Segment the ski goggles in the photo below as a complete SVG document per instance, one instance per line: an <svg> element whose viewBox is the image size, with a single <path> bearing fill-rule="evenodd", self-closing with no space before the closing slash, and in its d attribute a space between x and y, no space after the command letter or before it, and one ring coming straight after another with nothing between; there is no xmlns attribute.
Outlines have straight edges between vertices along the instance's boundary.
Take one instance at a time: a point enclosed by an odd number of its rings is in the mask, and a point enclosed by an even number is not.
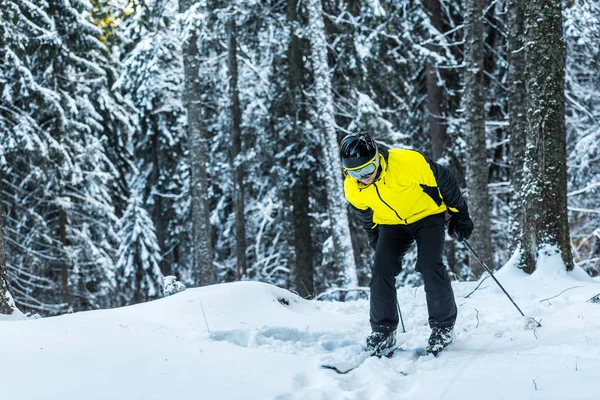
<svg viewBox="0 0 600 400"><path fill-rule="evenodd" d="M358 180L363 180L368 178L376 171L379 166L379 157L378 151L372 160L358 167L352 168L345 168L346 173L351 177Z"/></svg>

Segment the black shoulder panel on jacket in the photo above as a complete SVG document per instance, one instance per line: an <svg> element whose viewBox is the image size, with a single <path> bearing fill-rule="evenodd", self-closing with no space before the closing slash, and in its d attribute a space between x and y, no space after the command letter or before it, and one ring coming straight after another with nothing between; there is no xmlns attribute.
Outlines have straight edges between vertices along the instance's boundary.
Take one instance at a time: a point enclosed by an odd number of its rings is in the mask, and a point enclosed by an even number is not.
<svg viewBox="0 0 600 400"><path fill-rule="evenodd" d="M468 212L468 207L461 193L459 185L454 175L449 169L434 162L428 158L425 157L431 168L435 178L444 201L447 206L455 208L459 210L459 212Z"/></svg>

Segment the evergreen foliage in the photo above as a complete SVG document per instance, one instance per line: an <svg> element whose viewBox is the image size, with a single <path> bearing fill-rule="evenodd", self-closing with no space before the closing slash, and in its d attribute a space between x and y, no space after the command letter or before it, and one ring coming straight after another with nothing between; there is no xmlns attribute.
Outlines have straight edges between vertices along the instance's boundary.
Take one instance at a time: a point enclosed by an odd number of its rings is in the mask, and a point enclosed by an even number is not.
<svg viewBox="0 0 600 400"><path fill-rule="evenodd" d="M4 197L6 213L9 273L16 301L33 310L53 313L111 305L112 271L116 239L114 229L117 219L113 200L118 196L115 183L119 178L119 172L108 155L108 142L128 127L128 111L109 90L114 64L107 48L99 40L100 30L88 20L87 3L60 1L37 4L6 0L6 9L13 24L7 30L19 34L10 36L3 46L2 79L2 125L5 130L2 136L4 183Z"/></svg>
<svg viewBox="0 0 600 400"><path fill-rule="evenodd" d="M124 214L120 222L120 228L118 234L120 245L115 266L115 277L117 282L118 296L121 304L126 305L151 300L162 296L163 290L163 276L159 264L161 259L160 248L154 229L154 223L144 206L140 191L144 188L143 177L137 179Z"/></svg>
<svg viewBox="0 0 600 400"><path fill-rule="evenodd" d="M200 279L201 268L209 268L219 282L238 280L233 170L239 166L243 179L247 271L242 279L267 281L310 296L329 291L342 300L344 291L335 291L347 265L333 265L335 254L333 237L338 217L330 212L336 193L327 182L339 173L322 151L322 101L332 104L330 148L347 133L366 129L387 146L413 148L453 169L466 190L467 141L464 85L466 13L461 1L333 0L297 1L185 0L0 0L0 169L8 280L17 308L48 315L128 304L162 296L162 276L173 275L187 286L215 282L211 276ZM479 173L489 188L492 265L503 265L514 251L524 207L521 177L524 144L514 140L525 134L518 104L524 84L515 68L525 55L522 19L512 0L484 2L482 23L485 144L488 171ZM591 0L573 0L563 10L566 55L565 78L569 228L575 264L596 276L600 271L600 124L600 77L596 70L600 59L600 6ZM227 25L235 21L241 144L235 160L230 160L232 105ZM359 286L367 286L373 257L359 223L350 217L349 253L353 252ZM460 244L448 238L445 259L457 279L473 279L477 274L468 266L468 254ZM323 7L325 63L317 64L311 51L315 36L309 28L309 5ZM210 236L210 249L197 245L193 231L200 199L208 205L204 233ZM418 284L421 278L414 270L415 250L405 257L398 284ZM319 90L319 74L330 77L330 93Z"/></svg>
<svg viewBox="0 0 600 400"><path fill-rule="evenodd" d="M129 39L122 52L123 56L121 76L113 87L135 106L135 130L127 142L131 160L145 184L141 190L142 202L152 219L162 255L161 269L167 276L186 269L181 267L189 263L189 213L188 203L182 200L189 196L189 170L187 156L185 151L187 138L184 127L184 111L182 102L183 76L182 51L176 15L176 2L169 0L157 0L145 3L145 7L127 20L124 35Z"/></svg>
<svg viewBox="0 0 600 400"><path fill-rule="evenodd" d="M600 6L597 2L586 0L576 0L564 12L565 37L567 45L565 88L569 193L568 204L572 246L575 262L593 276L600 274L600 214L598 210L600 187L600 115L600 76L597 72L600 61L600 50L596 44L600 39Z"/></svg>

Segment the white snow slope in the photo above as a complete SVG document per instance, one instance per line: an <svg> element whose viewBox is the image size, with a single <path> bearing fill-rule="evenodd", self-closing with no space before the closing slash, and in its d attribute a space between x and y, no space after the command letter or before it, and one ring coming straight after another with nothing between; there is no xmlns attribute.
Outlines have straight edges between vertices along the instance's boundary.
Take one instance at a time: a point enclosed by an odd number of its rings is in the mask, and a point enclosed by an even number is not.
<svg viewBox="0 0 600 400"><path fill-rule="evenodd" d="M0 398L9 400L32 399L88 400L95 399L397 399L561 399L600 399L597 376L600 372L600 306L586 301L600 292L600 284L579 270L568 274L550 262L530 277L508 265L496 275L526 315L541 319L542 326L535 332L525 329L522 317L490 278L469 299L464 297L475 288L476 283L454 283L459 312L454 343L437 358L430 356L414 359L409 352L399 352L391 359L369 358L357 369L344 376L319 368L320 364L334 362L342 366L349 366L356 361L368 332L368 302L363 300L344 303L306 301L283 289L257 282L241 282L194 289L154 302L113 310L84 312L52 318L25 320L14 317L0 320ZM397 336L404 349L424 348L429 332L424 294L421 288L401 288L398 295L407 331Z"/></svg>

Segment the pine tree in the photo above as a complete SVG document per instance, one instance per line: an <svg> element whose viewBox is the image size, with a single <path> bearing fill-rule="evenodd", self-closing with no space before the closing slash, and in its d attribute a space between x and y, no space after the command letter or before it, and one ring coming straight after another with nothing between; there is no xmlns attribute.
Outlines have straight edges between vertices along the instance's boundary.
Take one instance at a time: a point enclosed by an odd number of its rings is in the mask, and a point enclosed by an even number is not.
<svg viewBox="0 0 600 400"><path fill-rule="evenodd" d="M230 147L231 167L233 174L233 207L235 215L236 259L238 279L242 279L246 276L247 270L246 247L246 226L244 192L244 164L241 158L243 155L242 145L241 114L238 81L237 36L236 18L235 13L232 12L227 23L228 47L228 76L229 80L230 116L231 148Z"/></svg>
<svg viewBox="0 0 600 400"><path fill-rule="evenodd" d="M18 10L12 20L21 37L7 46L2 72L4 77L3 100L9 113L8 134L3 137L5 149L4 161L7 201L7 228L16 239L9 244L14 280L14 294L17 302L37 311L51 313L110 305L112 259L114 252L116 216L114 212L112 192L114 165L105 151L106 130L116 131L117 124L127 125L126 111L109 90L113 63L105 46L98 40L99 30L87 20L87 3L47 2L39 7L27 2L8 10Z"/></svg>
<svg viewBox="0 0 600 400"><path fill-rule="evenodd" d="M301 31L301 16L298 10L298 0L287 0L287 17L290 28L290 37L287 51L288 69L288 84L289 91L287 95L288 103L287 111L291 124L289 141L296 144L298 161L290 164L288 168L294 168L294 178L290 195L290 199L293 208L292 221L294 232L293 242L295 254L295 264L293 272L293 283L296 290L302 297L314 296L314 276L312 234L311 224L306 222L310 220L310 200L309 183L311 168L306 168L306 163L301 162L303 152L309 145L306 139L307 134L304 129L308 117L305 105L306 100L303 93L305 82L305 68L303 60L307 41L300 37Z"/></svg>
<svg viewBox="0 0 600 400"><path fill-rule="evenodd" d="M511 84L509 95L509 128L511 164L510 179L512 190L510 232L515 242L522 225L523 200L522 196L524 160L526 145L526 131L527 127L525 99L525 79L524 20L524 4L517 0L509 0L507 5L508 13L508 59L509 63L508 80Z"/></svg>
<svg viewBox="0 0 600 400"><path fill-rule="evenodd" d="M153 222L143 205L143 198L140 193L144 186L143 179L137 178L136 184L132 188L132 194L129 200L128 205L120 222L120 228L118 235L121 242L115 266L115 275L117 283L118 295L121 304L125 305L142 302L162 297L163 291L163 275L159 266L161 257Z"/></svg>
<svg viewBox="0 0 600 400"><path fill-rule="evenodd" d="M8 276L6 268L6 254L5 247L3 215L1 197L0 198L0 314L12 314L15 308L14 301L9 291L9 287ZM0 173L0 179L2 176Z"/></svg>
<svg viewBox="0 0 600 400"><path fill-rule="evenodd" d="M318 129L320 133L325 178L327 189L329 217L331 226L332 260L334 267L343 272L340 283L345 286L356 286L358 281L353 251L350 240L350 234L347 210L343 196L341 169L341 162L339 158L339 144L336 136L331 85L327 56L327 43L323 18L321 0L310 0L307 5L311 32L312 62L314 71L316 104L318 116Z"/></svg>
<svg viewBox="0 0 600 400"><path fill-rule="evenodd" d="M455 169L462 186L466 176L463 170L471 146L480 150L479 161L488 161L489 170L478 175L489 187L492 239L496 266L506 261L512 237L518 237L534 255L555 236L564 238L562 209L555 208L559 229L546 221L542 205L562 205L565 196L550 198L539 182L549 182L555 194L562 193L562 163L552 158L564 144L556 139L560 103L565 101L567 158L568 206L574 261L595 275L600 257L598 194L600 187L598 116L600 111L599 36L600 6L589 0L569 0L563 13L567 49L565 100L549 94L559 92L558 13L545 16L554 1L532 11L539 3L423 0L418 2L344 0L334 1L150 0L30 1L0 0L0 168L10 291L19 307L46 315L145 300L160 285L156 266L192 285L247 278L293 288L306 297L341 284L347 259L353 259L359 284L367 283L372 260L361 226L351 217L347 234L336 224L346 218L338 178L336 145L344 134L366 130L388 146L414 148ZM461 278L473 276L463 265L468 256L456 241L448 241L447 262ZM470 205L477 228L482 226L473 195L485 193L470 181ZM243 211L246 243L238 246L236 210ZM419 284L419 276L406 267L399 277L402 284ZM465 136L464 121L468 132L487 132L487 158L482 134L477 143ZM459 75L464 66L473 83L464 86ZM128 226L144 225L137 242ZM552 148L541 146L540 131L546 132L544 143L557 140ZM529 152L525 156L525 131L529 131ZM469 173L486 169L479 164L468 167ZM529 7L528 31L525 35L525 7ZM409 265L417 254L411 250L405 260ZM117 287L125 293L115 302ZM236 199L243 187L243 205ZM235 262L246 258L245 268ZM122 260L116 276L115 261Z"/></svg>
<svg viewBox="0 0 600 400"><path fill-rule="evenodd" d="M490 260L492 255L491 246L490 215L490 204L488 186L488 178L489 174L486 141L484 97L485 84L484 79L484 65L483 10L484 0L464 0L465 18L465 52L464 89L462 101L462 106L465 117L465 134L467 145L466 155L467 163L467 184L469 191L469 211L475 223L475 230L471 240L473 246L483 259ZM471 257L470 264L472 270L476 276L482 275L483 269L477 261Z"/></svg>
<svg viewBox="0 0 600 400"><path fill-rule="evenodd" d="M597 72L597 67L600 63L600 52L597 45L600 41L600 3L587 0L577 0L570 2L564 12L564 28L567 47L565 92L566 96L567 156L569 193L568 198L570 230L574 260L576 265L580 266L593 276L600 274L600 209L598 199L600 191L600 164L597 160L600 155L600 131L598 127L598 115L600 115L600 76Z"/></svg>
<svg viewBox="0 0 600 400"><path fill-rule="evenodd" d="M233 167L230 159L226 159L226 169L214 170L215 176L234 175L232 168L243 164L247 270L245 279L255 279L280 285L288 286L291 278L290 269L294 262L290 244L292 229L290 218L292 211L285 200L297 162L310 147L296 147L295 143L303 138L291 138L290 109L281 103L287 99L285 73L287 67L286 52L289 33L286 28L285 1L273 5L263 2L250 3L236 0L215 11L214 38L225 42L229 39L218 32L228 32L230 19L235 17L237 43L236 50L239 102L241 113L241 150ZM225 223L217 228L219 232L219 249L217 253L222 277L226 279L237 279L237 238L238 225L234 206L235 191L233 179L225 185L212 189L214 193L222 193L226 200L218 202L216 212L224 216ZM222 135L219 131L230 132L232 102L231 85L222 85L218 109L222 110L214 126L215 140L223 141L223 149L231 149L231 135ZM229 54L223 54L227 73L232 70L229 65L231 58L229 51L233 47L229 46L225 49ZM213 152L213 159L219 160L218 154ZM225 126L217 121L227 122Z"/></svg>
<svg viewBox="0 0 600 400"><path fill-rule="evenodd" d="M436 59L442 58L438 50L438 46L433 42L432 37L427 45L427 49L433 53L428 59L426 69L426 78L427 100L429 127L431 138L431 155L433 160L436 161L442 157L448 146L445 93L442 80L444 74L443 70L437 68ZM426 0L427 8L430 14L430 21L431 25L435 30L434 35L439 36L443 34L442 12L440 0Z"/></svg>
<svg viewBox="0 0 600 400"><path fill-rule="evenodd" d="M567 216L567 181L564 77L565 73L565 44L563 35L562 12L561 1L555 0L550 2L536 0L527 3L525 7L525 34L527 38L525 63L527 80L526 93L527 117L527 146L524 176L525 203L524 220L521 236L521 268L528 273L534 272L540 252L549 256L556 253L560 256L567 270L571 270L573 266Z"/></svg>
<svg viewBox="0 0 600 400"><path fill-rule="evenodd" d="M198 35L199 27L194 19L200 19L192 12L191 8L194 2L190 0L180 0L179 9L181 13L188 13L189 23L183 27L185 40L183 44L184 84L184 92L183 99L187 114L187 132L190 163L190 187L193 255L193 274L195 283L201 286L215 283L215 273L213 265L213 251L211 235L210 212L208 198L208 181L207 168L209 159L207 138L208 134L203 107L201 103L204 91L200 83L200 57L204 55L204 44Z"/></svg>
<svg viewBox="0 0 600 400"><path fill-rule="evenodd" d="M136 108L136 125L128 146L133 154L124 153L130 158L136 158L131 161L144 176L146 186L142 191L145 207L152 217L162 254L161 269L165 275L178 274L187 274L186 267L188 263L185 254L190 243L188 232L189 208L184 200L189 194L188 187L189 168L185 148L187 140L184 123L185 112L181 99L183 91L183 72L182 53L175 16L174 0L157 0L145 4L141 11L128 19L124 35L132 41L123 52L125 56L121 75L115 86Z"/></svg>

